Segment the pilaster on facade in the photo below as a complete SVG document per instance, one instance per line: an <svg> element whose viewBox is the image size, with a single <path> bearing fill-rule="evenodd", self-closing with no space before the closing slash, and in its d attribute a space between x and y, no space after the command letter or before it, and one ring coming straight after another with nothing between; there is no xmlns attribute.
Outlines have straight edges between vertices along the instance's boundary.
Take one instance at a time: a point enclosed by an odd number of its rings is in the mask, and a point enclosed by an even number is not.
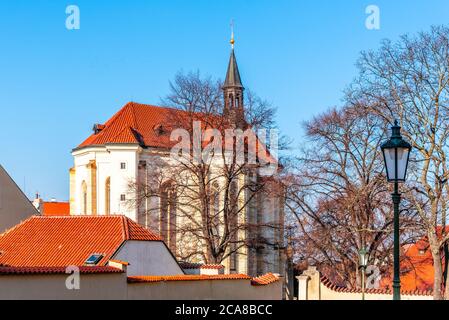
<svg viewBox="0 0 449 320"><path fill-rule="evenodd" d="M93 215L97 215L97 169L96 160L90 160L87 166L87 168L89 172L89 179L87 189L88 189L87 204L88 202L87 210L87 214Z"/></svg>

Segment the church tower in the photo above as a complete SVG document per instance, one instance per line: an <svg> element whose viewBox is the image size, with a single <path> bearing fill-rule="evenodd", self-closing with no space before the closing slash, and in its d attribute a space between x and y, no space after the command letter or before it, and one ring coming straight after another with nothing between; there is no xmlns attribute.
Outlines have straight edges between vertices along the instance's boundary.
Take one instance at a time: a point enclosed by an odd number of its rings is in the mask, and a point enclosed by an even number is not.
<svg viewBox="0 0 449 320"><path fill-rule="evenodd" d="M243 96L244 88L242 84L234 51L234 44L235 44L233 31L232 30L231 42L231 53L229 63L225 80L223 87L222 86L224 97L224 115L229 117L231 122L233 122L236 126L240 128L244 126L244 111Z"/></svg>

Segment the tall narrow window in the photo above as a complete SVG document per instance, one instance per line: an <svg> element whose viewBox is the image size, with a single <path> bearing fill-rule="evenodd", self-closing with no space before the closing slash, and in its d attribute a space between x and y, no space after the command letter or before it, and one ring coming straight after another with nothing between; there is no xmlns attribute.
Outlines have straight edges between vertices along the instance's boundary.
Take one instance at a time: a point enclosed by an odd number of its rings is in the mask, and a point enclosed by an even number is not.
<svg viewBox="0 0 449 320"><path fill-rule="evenodd" d="M220 216L220 193L219 186L217 182L212 183L211 194L211 220L210 218L211 224L211 230L215 241L218 241L219 236Z"/></svg>
<svg viewBox="0 0 449 320"><path fill-rule="evenodd" d="M108 215L111 213L111 209L110 207L111 203L110 198L111 200L111 189L110 182L111 180L109 176L106 180L105 185L105 214Z"/></svg>
<svg viewBox="0 0 449 320"><path fill-rule="evenodd" d="M161 189L160 204L160 218L159 222L160 228L160 234L169 247L173 252L176 252L176 210L177 196L175 188L173 183L168 182L163 185Z"/></svg>
<svg viewBox="0 0 449 320"><path fill-rule="evenodd" d="M238 182L235 180L230 183L230 204L231 208L230 217L230 229L231 235L230 252L231 250L230 259L230 272L233 273L237 272L238 268L238 248L237 244L238 240L238 197Z"/></svg>
<svg viewBox="0 0 449 320"><path fill-rule="evenodd" d="M231 94L229 94L229 100L228 98L229 103L229 107L231 110L234 106L234 102L233 95Z"/></svg>
<svg viewBox="0 0 449 320"><path fill-rule="evenodd" d="M81 185L81 192L82 208L81 213L84 215L88 214L87 213L87 185L85 181L83 181Z"/></svg>

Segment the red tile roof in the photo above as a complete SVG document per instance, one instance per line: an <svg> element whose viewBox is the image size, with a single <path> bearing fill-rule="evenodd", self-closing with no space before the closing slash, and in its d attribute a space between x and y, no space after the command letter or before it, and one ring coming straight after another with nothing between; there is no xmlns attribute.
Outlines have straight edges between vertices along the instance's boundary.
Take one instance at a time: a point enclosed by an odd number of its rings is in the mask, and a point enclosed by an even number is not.
<svg viewBox="0 0 449 320"><path fill-rule="evenodd" d="M152 282L175 281L190 281L213 280L251 280L250 276L242 274L227 274L225 275L184 275L162 276L132 276L128 277L128 282L133 283L144 283Z"/></svg>
<svg viewBox="0 0 449 320"><path fill-rule="evenodd" d="M266 274L252 279L252 284L255 285L266 285L275 282L279 280L279 276L272 273L268 273Z"/></svg>
<svg viewBox="0 0 449 320"><path fill-rule="evenodd" d="M433 257L430 248L429 242L427 237L423 237L415 243L403 248L404 252L401 256L401 288L410 291L433 291L434 277ZM381 287L390 287L392 283L392 278L391 273L381 279ZM437 236L441 239L443 229L440 225L437 229ZM445 230L445 234L449 233L449 226L447 226ZM444 259L443 261L443 269L444 267Z"/></svg>
<svg viewBox="0 0 449 320"><path fill-rule="evenodd" d="M70 214L70 204L67 202L44 202L42 205L41 211L40 213L44 216L69 216Z"/></svg>
<svg viewBox="0 0 449 320"><path fill-rule="evenodd" d="M278 281L279 277L271 273L255 278L251 278L250 276L243 274L232 274L210 275L184 275L162 276L132 276L128 277L128 282L133 283L149 283L153 282L176 281L194 281L217 280L251 280L251 285L267 285L274 282Z"/></svg>
<svg viewBox="0 0 449 320"><path fill-rule="evenodd" d="M104 256L97 265L104 266L125 240L161 241L160 237L127 218L123 216L81 216L59 217L48 217L34 216L0 235L0 265L19 267L65 267L69 265L84 265L85 261L91 254L98 253Z"/></svg>
<svg viewBox="0 0 449 320"><path fill-rule="evenodd" d="M129 102L104 124L96 125L100 130L96 133L94 133L78 146L79 148L109 144L136 144L144 147L171 148L179 142L177 141L170 141L170 134L174 127L185 121L191 121L190 116L187 112L177 109ZM274 163L278 162L272 156L260 140L256 139L257 156L267 162ZM209 122L223 125L220 119L215 119L211 116L208 116ZM199 113L195 113L194 117L198 116L198 121L205 118ZM159 128L166 129L163 133L159 133Z"/></svg>
<svg viewBox="0 0 449 320"><path fill-rule="evenodd" d="M340 286L333 284L327 277L323 276L321 278L321 283L328 288L332 290L337 292L350 293L362 293L361 288L354 288L352 289L345 287ZM401 287L401 295L433 295L432 291L426 290L408 290ZM365 293L372 294L384 294L391 295L393 294L391 288L368 289L368 287L365 291Z"/></svg>
<svg viewBox="0 0 449 320"><path fill-rule="evenodd" d="M127 266L129 265L129 262L124 261L120 260L116 260L112 259L108 261L111 262L124 265Z"/></svg>
<svg viewBox="0 0 449 320"><path fill-rule="evenodd" d="M223 265L217 264L206 264L196 263L180 262L179 265L184 269L223 269L224 267Z"/></svg>
<svg viewBox="0 0 449 320"><path fill-rule="evenodd" d="M11 275L34 274L66 274L66 267L10 267L0 266L0 275ZM123 271L119 269L113 267L107 266L78 266L79 270L81 274L112 273L122 273Z"/></svg>
<svg viewBox="0 0 449 320"><path fill-rule="evenodd" d="M78 146L83 147L95 145L114 144L140 144L149 147L160 147L169 148L177 143L170 141L170 134L158 134L157 128L162 124L168 124L173 117L174 113L177 115L183 111L174 109L136 103L130 102L121 109L110 119L104 124L103 129L96 134L93 134Z"/></svg>

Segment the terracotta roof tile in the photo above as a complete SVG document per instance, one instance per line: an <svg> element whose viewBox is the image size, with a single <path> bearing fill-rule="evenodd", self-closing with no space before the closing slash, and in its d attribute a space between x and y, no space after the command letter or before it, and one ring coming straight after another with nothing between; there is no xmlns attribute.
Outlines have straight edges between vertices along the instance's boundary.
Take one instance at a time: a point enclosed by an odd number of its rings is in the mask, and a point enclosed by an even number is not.
<svg viewBox="0 0 449 320"><path fill-rule="evenodd" d="M70 204L67 202L44 202L42 206L41 213L44 216L69 216L70 214Z"/></svg>
<svg viewBox="0 0 449 320"><path fill-rule="evenodd" d="M223 269L224 267L223 265L217 264L206 264L196 263L180 262L179 265L184 269Z"/></svg>
<svg viewBox="0 0 449 320"><path fill-rule="evenodd" d="M112 259L108 261L111 262L124 265L127 266L129 265L129 262L118 260L117 260Z"/></svg>
<svg viewBox="0 0 449 320"><path fill-rule="evenodd" d="M178 143L177 141L170 141L170 134L173 126L177 126L190 118L186 111L170 108L129 102L104 124L97 125L98 128L103 128L98 133L94 133L78 146L79 148L109 144L134 144L146 147L164 148L167 149ZM256 138L257 157L264 159L267 162L278 162L272 156L261 141ZM220 118L216 120L210 114L207 119L211 119L211 123L219 122L222 125ZM205 116L197 112L194 117L198 116L198 120ZM167 128L166 132L160 133L158 128ZM252 134L256 137L255 133Z"/></svg>
<svg viewBox="0 0 449 320"><path fill-rule="evenodd" d="M143 283L153 282L176 281L191 281L214 280L251 280L250 276L242 274L228 274L226 275L184 275L162 276L132 276L128 277L128 282L133 283Z"/></svg>
<svg viewBox="0 0 449 320"><path fill-rule="evenodd" d="M0 266L0 275L10 275L33 274L66 274L66 267L14 267ZM81 274L107 273L122 273L123 271L119 269L113 267L107 266L78 266L79 270Z"/></svg>
<svg viewBox="0 0 449 320"><path fill-rule="evenodd" d="M334 284L326 277L322 276L320 280L323 285L332 290L337 292L348 293L362 293L361 288L349 288L338 286ZM405 290L401 288L401 295L433 295L432 291L414 290ZM365 292L371 294L385 294L392 295L392 290L389 288L370 289L366 288Z"/></svg>
<svg viewBox="0 0 449 320"><path fill-rule="evenodd" d="M86 216L52 217L34 216L0 235L0 264L9 266L24 267L30 266L37 267L64 267L70 265L83 265L90 255L96 253L104 255L98 264L103 267L125 240L161 241L160 237L127 218L123 216Z"/></svg>
<svg viewBox="0 0 449 320"><path fill-rule="evenodd" d="M170 134L160 135L155 130L156 126L164 123L168 123L174 112L179 113L183 111L173 109L130 102L121 109L109 120L104 124L104 128L97 134L93 134L82 143L79 147L95 145L102 145L110 143L137 144L141 144L148 147L162 147L167 148L173 146L177 142L170 142Z"/></svg>
<svg viewBox="0 0 449 320"><path fill-rule="evenodd" d="M266 285L275 282L279 280L279 276L272 273L268 273L266 274L252 279L252 284L255 285Z"/></svg>
<svg viewBox="0 0 449 320"><path fill-rule="evenodd" d="M128 282L133 283L150 283L154 282L175 281L194 281L217 280L250 280L252 285L266 285L270 284L279 280L279 276L271 273L255 278L251 278L250 276L243 274L232 274L210 275L184 275L162 276L132 276L128 277Z"/></svg>

